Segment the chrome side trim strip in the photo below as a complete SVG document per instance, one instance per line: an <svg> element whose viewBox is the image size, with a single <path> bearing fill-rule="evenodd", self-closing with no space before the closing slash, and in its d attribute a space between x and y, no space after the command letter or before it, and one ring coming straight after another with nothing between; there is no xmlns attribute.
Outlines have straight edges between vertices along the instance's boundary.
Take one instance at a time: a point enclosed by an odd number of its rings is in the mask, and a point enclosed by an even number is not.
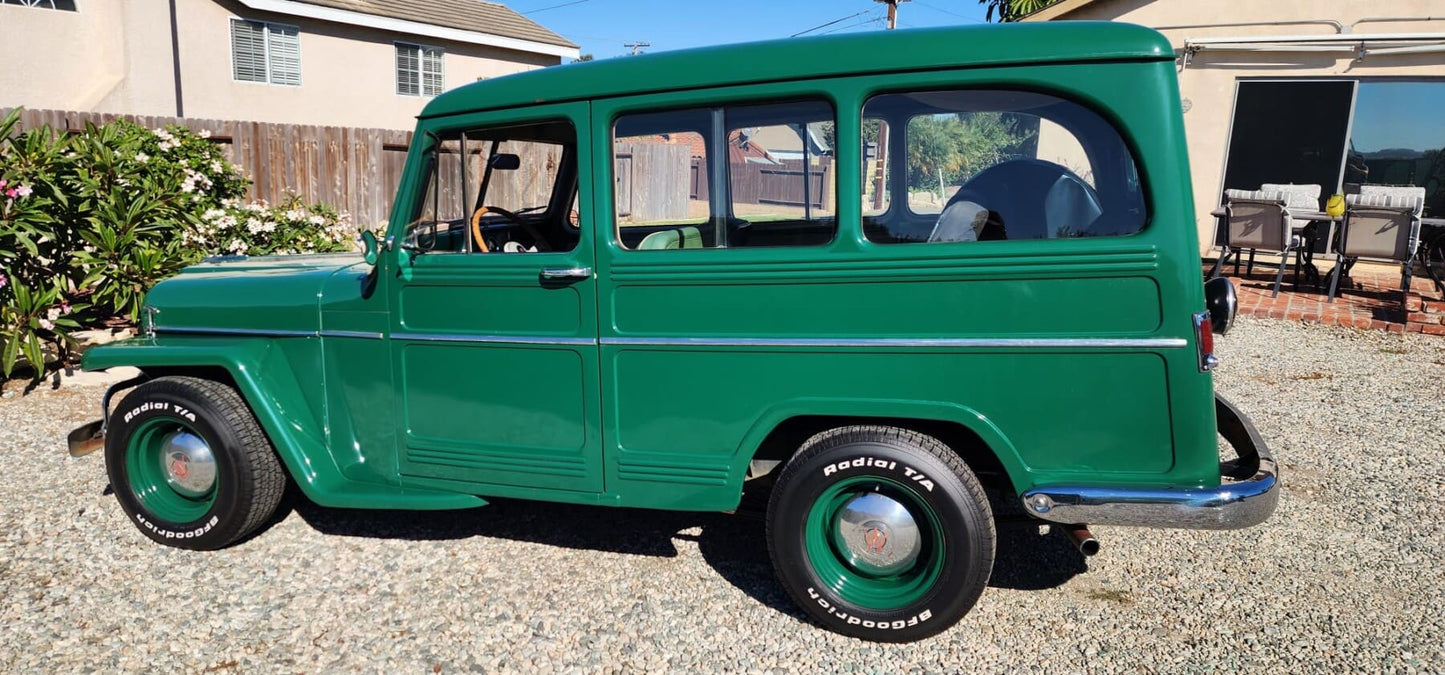
<svg viewBox="0 0 1445 675"><path fill-rule="evenodd" d="M1173 349L1187 347L1187 340L1180 338L867 338L837 339L821 338L609 337L598 339L583 337L554 337L478 334L393 333L392 338L400 340L481 343L584 346L596 345L631 346L756 347L849 348L1075 348ZM381 333L333 330L305 331L233 328L155 326L156 333L274 337L340 337L366 339L384 339Z"/></svg>
<svg viewBox="0 0 1445 675"><path fill-rule="evenodd" d="M360 331L330 330L323 330L318 333L323 337L351 338L380 340L384 338L383 333Z"/></svg>
<svg viewBox="0 0 1445 675"><path fill-rule="evenodd" d="M705 346L772 347L909 348L951 347L1068 348L1114 348L1149 349L1182 348L1187 346L1187 340L1180 338L1083 338L1079 339L1057 338L945 338L939 339L917 338L901 338L817 339L809 338L779 339L731 338L651 338L605 337L600 340L601 345L635 346Z"/></svg>
<svg viewBox="0 0 1445 675"><path fill-rule="evenodd" d="M1244 480L1226 481L1215 489L1142 489L1077 486L1051 486L1027 491L1021 496L1025 511L1040 519L1059 524L1087 524L1218 530L1249 527L1265 521L1276 509L1280 494L1279 470L1267 447L1250 420L1223 397L1216 395L1217 429L1239 454L1240 460L1222 465L1220 472Z"/></svg>
<svg viewBox="0 0 1445 675"><path fill-rule="evenodd" d="M391 337L395 340L403 340L437 342L455 342L497 344L559 345L574 346L593 346L598 343L594 338L576 337L544 337L501 335L409 333L393 333Z"/></svg>
<svg viewBox="0 0 1445 675"><path fill-rule="evenodd" d="M335 330L307 331L260 329L205 327L176 327L154 326L153 330L158 333L177 334L270 337L331 337L369 339L379 340L384 338L384 334L376 332Z"/></svg>
<svg viewBox="0 0 1445 675"><path fill-rule="evenodd" d="M246 336L269 337L318 337L318 332L310 331L233 328L201 327L171 327L155 325L152 330L156 333L208 335Z"/></svg>

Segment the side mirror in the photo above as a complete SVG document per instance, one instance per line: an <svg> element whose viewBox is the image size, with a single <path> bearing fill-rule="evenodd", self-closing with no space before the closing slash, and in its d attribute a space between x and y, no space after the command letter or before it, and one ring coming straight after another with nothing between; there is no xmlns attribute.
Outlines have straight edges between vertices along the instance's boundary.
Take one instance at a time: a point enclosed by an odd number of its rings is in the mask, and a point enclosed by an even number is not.
<svg viewBox="0 0 1445 675"><path fill-rule="evenodd" d="M520 159L518 154L502 153L491 156L488 161L489 167L494 170L512 171L520 168Z"/></svg>
<svg viewBox="0 0 1445 675"><path fill-rule="evenodd" d="M1237 297L1233 284L1225 277L1215 277L1204 284L1206 308L1209 313L1213 332L1220 334L1226 333L1230 327L1237 311Z"/></svg>
<svg viewBox="0 0 1445 675"><path fill-rule="evenodd" d="M367 264L374 265L378 262L379 246L375 233L369 230L364 230L361 234L360 238L363 245L364 260Z"/></svg>

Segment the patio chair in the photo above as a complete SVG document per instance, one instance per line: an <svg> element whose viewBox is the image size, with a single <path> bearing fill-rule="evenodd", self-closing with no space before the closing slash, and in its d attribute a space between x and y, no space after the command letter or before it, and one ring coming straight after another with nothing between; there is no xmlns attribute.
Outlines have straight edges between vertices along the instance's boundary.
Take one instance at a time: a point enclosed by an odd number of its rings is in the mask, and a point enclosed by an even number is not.
<svg viewBox="0 0 1445 675"><path fill-rule="evenodd" d="M1366 191L1370 186L1363 186L1359 195L1347 195L1344 222L1329 290L1328 301L1333 302L1344 270L1360 259L1402 263L1402 292L1408 292L1413 264L1419 244L1421 221L1425 192L1424 187L1403 189Z"/></svg>
<svg viewBox="0 0 1445 675"><path fill-rule="evenodd" d="M1292 226L1286 193L1275 191L1226 190L1226 239L1220 256L1211 273L1211 278L1218 277L1225 261L1232 253L1237 271L1241 252L1250 250L1251 269L1255 250L1280 253L1281 259L1273 287L1273 297L1278 295L1285 269L1289 266L1289 256L1292 251L1296 254L1295 284L1298 285L1299 269L1302 262L1299 247L1299 237L1292 233Z"/></svg>

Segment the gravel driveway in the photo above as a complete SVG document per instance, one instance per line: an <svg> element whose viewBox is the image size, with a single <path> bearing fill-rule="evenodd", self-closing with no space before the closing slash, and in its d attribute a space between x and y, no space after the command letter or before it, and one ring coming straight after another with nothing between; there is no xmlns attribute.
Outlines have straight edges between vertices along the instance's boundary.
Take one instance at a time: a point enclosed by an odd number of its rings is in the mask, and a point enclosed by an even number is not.
<svg viewBox="0 0 1445 675"><path fill-rule="evenodd" d="M1186 532L1098 527L1103 553L1085 562L1061 536L1028 524L1003 528L994 579L977 608L952 631L910 646L870 644L825 632L803 619L772 578L759 520L725 515L633 511L508 501L448 514L325 510L293 496L273 526L231 550L199 554L153 545L129 524L110 495L100 456L71 461L64 453L64 433L94 416L100 389L75 388L0 399L0 672L91 670L214 671L392 670L422 671L819 670L852 672L1128 670L1155 671L1442 671L1445 662L1445 340L1245 318L1220 344L1219 387L1252 416L1283 465L1285 491L1277 515L1263 526L1239 532Z"/></svg>

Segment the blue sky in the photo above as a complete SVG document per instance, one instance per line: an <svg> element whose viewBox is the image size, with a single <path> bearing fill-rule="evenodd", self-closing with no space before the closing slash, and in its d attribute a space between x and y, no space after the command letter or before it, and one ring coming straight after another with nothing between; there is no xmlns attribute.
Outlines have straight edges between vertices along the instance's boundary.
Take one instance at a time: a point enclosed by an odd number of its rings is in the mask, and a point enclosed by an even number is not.
<svg viewBox="0 0 1445 675"><path fill-rule="evenodd" d="M651 42L648 53L693 47L787 37L842 18L839 22L809 33L807 35L883 29L887 6L872 0L670 0L506 0L506 5L580 45L582 53L590 53L600 60L631 52L622 44L637 41ZM985 8L975 0L914 0L900 4L898 26L904 28L983 23Z"/></svg>
<svg viewBox="0 0 1445 675"><path fill-rule="evenodd" d="M1359 86L1352 137L1355 151L1364 152L1403 148L1419 150L1439 149L1445 146L1445 83L1433 82L1364 82Z"/></svg>

